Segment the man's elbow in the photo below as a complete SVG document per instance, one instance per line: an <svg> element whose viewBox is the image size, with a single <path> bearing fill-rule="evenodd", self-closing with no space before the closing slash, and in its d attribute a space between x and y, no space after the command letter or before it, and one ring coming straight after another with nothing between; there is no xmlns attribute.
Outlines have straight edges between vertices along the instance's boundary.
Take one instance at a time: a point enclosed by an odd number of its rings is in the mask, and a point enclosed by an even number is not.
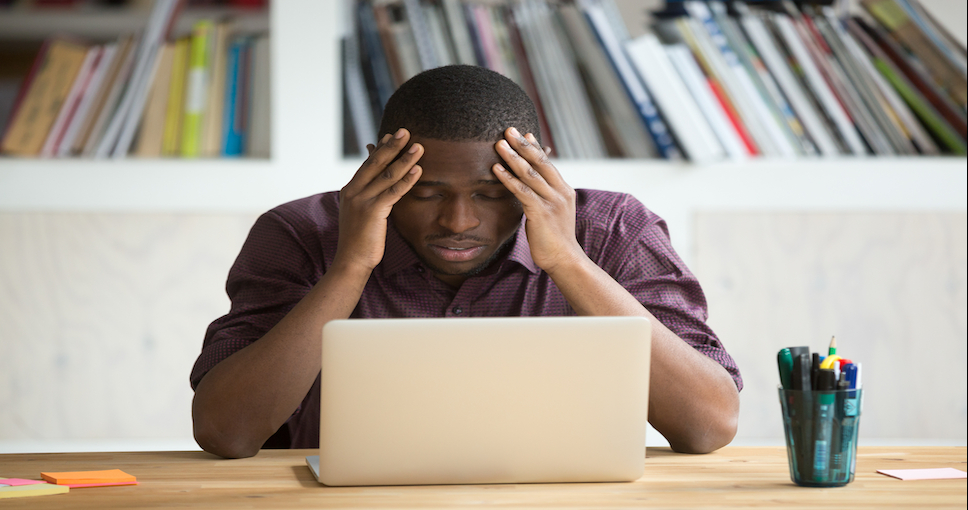
<svg viewBox="0 0 968 510"><path fill-rule="evenodd" d="M736 435L738 423L738 412L734 413L726 413L710 421L703 427L694 427L684 433L674 440L670 439L670 445L674 451L681 453L702 454L713 452L729 444Z"/></svg>
<svg viewBox="0 0 968 510"><path fill-rule="evenodd" d="M228 434L216 427L203 425L196 420L194 427L194 437L198 445L205 451L219 456L225 458L231 459L252 457L257 454L260 449L258 445L240 438L233 434Z"/></svg>

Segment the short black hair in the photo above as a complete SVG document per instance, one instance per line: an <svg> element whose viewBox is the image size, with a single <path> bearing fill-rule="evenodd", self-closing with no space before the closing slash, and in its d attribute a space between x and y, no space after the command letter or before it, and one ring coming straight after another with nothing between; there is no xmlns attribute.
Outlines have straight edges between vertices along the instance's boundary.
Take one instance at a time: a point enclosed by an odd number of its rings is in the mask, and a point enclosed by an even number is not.
<svg viewBox="0 0 968 510"><path fill-rule="evenodd" d="M378 139L403 127L418 136L445 141L496 141L502 138L505 129L514 126L522 133L533 133L540 145L541 138L538 118L534 104L522 88L507 77L483 67L464 65L449 65L428 70L418 74L401 85L390 97L384 109Z"/></svg>

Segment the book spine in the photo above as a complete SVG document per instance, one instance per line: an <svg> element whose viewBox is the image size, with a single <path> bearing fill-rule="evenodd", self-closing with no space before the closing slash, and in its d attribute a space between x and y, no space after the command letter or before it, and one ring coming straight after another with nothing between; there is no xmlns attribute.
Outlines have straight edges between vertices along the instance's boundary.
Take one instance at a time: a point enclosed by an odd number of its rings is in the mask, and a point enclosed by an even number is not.
<svg viewBox="0 0 968 510"><path fill-rule="evenodd" d="M212 22L205 20L198 21L193 29L186 80L185 97L181 139L181 156L186 157L195 157L199 155L201 139L201 130L207 101L208 65L209 58L208 51L212 28Z"/></svg>

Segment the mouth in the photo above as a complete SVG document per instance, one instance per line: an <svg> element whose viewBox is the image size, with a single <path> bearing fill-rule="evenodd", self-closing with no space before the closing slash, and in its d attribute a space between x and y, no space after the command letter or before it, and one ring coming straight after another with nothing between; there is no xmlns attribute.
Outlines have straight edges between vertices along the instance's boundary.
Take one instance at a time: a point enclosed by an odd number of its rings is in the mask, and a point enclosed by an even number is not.
<svg viewBox="0 0 968 510"><path fill-rule="evenodd" d="M440 259L450 262L463 262L475 259L486 249L486 245L480 245L461 247L463 246L450 246L430 244L429 247Z"/></svg>

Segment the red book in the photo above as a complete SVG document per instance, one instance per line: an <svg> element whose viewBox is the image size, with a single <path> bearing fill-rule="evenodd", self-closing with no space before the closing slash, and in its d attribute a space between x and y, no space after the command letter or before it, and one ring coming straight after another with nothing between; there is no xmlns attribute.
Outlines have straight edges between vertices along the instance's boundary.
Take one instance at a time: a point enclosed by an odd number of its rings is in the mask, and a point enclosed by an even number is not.
<svg viewBox="0 0 968 510"><path fill-rule="evenodd" d="M742 141L749 155L757 155L761 153L742 122L739 118L731 103L727 99L718 82L710 78L706 79L715 97L722 107L727 117Z"/></svg>

